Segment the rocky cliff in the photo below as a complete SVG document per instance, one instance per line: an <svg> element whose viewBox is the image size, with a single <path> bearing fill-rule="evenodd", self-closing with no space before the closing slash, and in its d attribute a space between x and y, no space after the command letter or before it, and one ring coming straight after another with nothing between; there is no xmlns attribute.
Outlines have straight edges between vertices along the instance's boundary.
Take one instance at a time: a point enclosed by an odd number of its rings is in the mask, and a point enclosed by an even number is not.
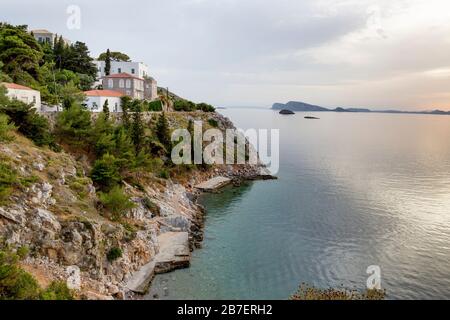
<svg viewBox="0 0 450 320"><path fill-rule="evenodd" d="M14 141L0 144L0 159L2 167L15 177L12 195L0 203L0 237L6 245L14 248L27 247L30 253L23 263L24 269L33 274L40 283L45 284L55 280L67 281L72 266L81 270L81 282L78 292L80 297L91 299L101 299L124 298L130 289L126 285L142 267L153 261L160 251L160 239L171 239L160 235L181 232L187 233L191 249L202 240L203 209L196 203L196 191L193 186L214 176L221 175L236 179L255 178L260 173L257 166L216 166L190 172L187 177L182 175L167 180L159 178L150 172L139 177L139 184L134 185L124 182L125 190L135 205L120 222L113 221L102 215L94 185L89 177L90 167L89 162L85 157L72 155L66 152L55 153L46 148L40 148L17 133ZM217 114L193 113L188 114L175 113L167 115L173 127L190 118L207 121L213 118L222 130L234 127L229 120ZM115 259L111 259L109 253L119 248L121 254ZM170 270L172 266L165 266L164 272Z"/></svg>

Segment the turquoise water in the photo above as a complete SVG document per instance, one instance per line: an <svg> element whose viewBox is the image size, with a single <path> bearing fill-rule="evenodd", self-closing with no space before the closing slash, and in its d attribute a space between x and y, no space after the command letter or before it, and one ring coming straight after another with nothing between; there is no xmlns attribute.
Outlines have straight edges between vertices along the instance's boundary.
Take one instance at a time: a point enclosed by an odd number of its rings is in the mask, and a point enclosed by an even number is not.
<svg viewBox="0 0 450 320"><path fill-rule="evenodd" d="M343 285L350 288L364 289L368 275L366 271L369 265L378 265L381 269L382 285L391 299L450 299L450 117L421 115L358 114L316 113L320 120L305 120L302 113L292 116L282 116L270 110L248 109L220 110L240 128L280 128L280 180L251 183L240 188L231 188L218 195L206 195L201 200L208 210L206 223L204 248L193 252L192 268L156 277L150 297L158 290L161 299L287 299L303 281L324 288Z"/></svg>

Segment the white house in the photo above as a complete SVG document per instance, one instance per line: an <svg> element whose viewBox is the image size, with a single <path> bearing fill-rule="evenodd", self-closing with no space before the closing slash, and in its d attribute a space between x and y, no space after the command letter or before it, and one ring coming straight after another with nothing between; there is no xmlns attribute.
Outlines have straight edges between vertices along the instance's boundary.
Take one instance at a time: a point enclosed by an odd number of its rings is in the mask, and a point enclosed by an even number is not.
<svg viewBox="0 0 450 320"><path fill-rule="evenodd" d="M43 29L37 29L35 30L31 30L31 32L36 40L41 43L48 43L52 45L53 45L56 37L60 37L58 35L47 30ZM71 41L65 38L63 38L64 43L68 45L71 45Z"/></svg>
<svg viewBox="0 0 450 320"><path fill-rule="evenodd" d="M125 73L129 74L136 77L143 79L149 76L149 67L145 64L141 62L131 62L115 61L111 61L111 66L110 75ZM106 76L105 69L105 61L100 61L97 60L93 62L97 68L97 79L99 80ZM97 83L100 84L102 83Z"/></svg>
<svg viewBox="0 0 450 320"><path fill-rule="evenodd" d="M86 105L89 111L94 112L103 112L103 107L106 101L108 101L108 105L110 112L122 112L121 103L121 98L125 95L117 91L107 90L93 90L89 91L85 91L84 93L86 96Z"/></svg>
<svg viewBox="0 0 450 320"><path fill-rule="evenodd" d="M32 104L34 108L40 111L41 109L41 96L39 91L30 88L25 86L20 85L13 83L7 83L3 82L2 84L7 90L7 97L21 101L27 104Z"/></svg>

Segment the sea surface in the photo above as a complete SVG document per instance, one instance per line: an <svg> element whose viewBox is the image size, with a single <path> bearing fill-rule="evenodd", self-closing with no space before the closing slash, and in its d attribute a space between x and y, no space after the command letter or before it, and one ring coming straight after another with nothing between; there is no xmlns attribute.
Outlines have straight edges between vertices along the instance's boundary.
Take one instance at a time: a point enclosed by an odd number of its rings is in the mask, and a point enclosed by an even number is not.
<svg viewBox="0 0 450 320"><path fill-rule="evenodd" d="M364 289L368 278L367 269L371 265L380 266L382 286L390 299L450 299L450 116L348 113L298 113L293 116L283 116L272 110L244 108L231 108L219 111L230 118L239 128L280 128L280 163L279 180L256 182L237 188L228 188L223 193L203 196L201 200L207 209L204 248L194 251L191 268L156 277L148 299L157 294L158 299L286 299L295 292L301 282L323 288L344 286L351 289ZM319 117L321 120L305 120L306 115Z"/></svg>

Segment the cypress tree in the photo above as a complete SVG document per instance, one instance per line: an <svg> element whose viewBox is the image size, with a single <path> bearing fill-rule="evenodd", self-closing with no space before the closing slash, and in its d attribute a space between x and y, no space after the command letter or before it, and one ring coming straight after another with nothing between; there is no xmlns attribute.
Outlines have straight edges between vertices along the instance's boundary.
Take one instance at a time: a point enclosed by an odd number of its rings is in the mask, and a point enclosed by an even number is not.
<svg viewBox="0 0 450 320"><path fill-rule="evenodd" d="M141 104L139 101L135 101L132 106L133 114L131 128L131 133L130 131L131 138L135 147L136 154L137 154L142 150L143 140L144 142L145 132L144 125L142 120L141 113L142 109Z"/></svg>
<svg viewBox="0 0 450 320"><path fill-rule="evenodd" d="M188 125L187 129L191 136L191 158L192 164L195 164L195 146L194 139L195 135L194 128L194 122L191 118L188 123Z"/></svg>
<svg viewBox="0 0 450 320"><path fill-rule="evenodd" d="M108 99L107 99L104 104L103 107L103 112L105 116L105 119L108 120L110 116L109 103Z"/></svg>
<svg viewBox="0 0 450 320"><path fill-rule="evenodd" d="M164 112L159 116L159 118L156 124L156 135L161 144L166 148L167 154L170 154L172 150L172 145L169 126L167 119Z"/></svg>
<svg viewBox="0 0 450 320"><path fill-rule="evenodd" d="M105 61L105 75L108 76L110 75L111 69L111 54L110 49L107 49Z"/></svg>
<svg viewBox="0 0 450 320"><path fill-rule="evenodd" d="M127 96L125 96L121 98L122 114L122 122L124 127L128 130L130 125L129 115L128 113L131 101L131 98Z"/></svg>

